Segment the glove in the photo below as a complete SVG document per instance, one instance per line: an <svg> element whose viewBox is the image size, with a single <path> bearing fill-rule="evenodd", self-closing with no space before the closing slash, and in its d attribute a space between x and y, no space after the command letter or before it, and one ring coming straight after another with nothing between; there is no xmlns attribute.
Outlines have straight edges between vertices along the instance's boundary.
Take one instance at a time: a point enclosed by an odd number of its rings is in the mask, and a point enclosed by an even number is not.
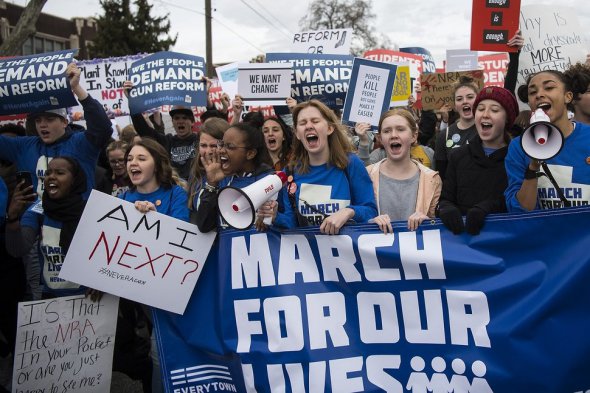
<svg viewBox="0 0 590 393"><path fill-rule="evenodd" d="M475 207L468 210L466 216L466 231L471 235L479 235L480 231L484 224L486 213L485 211L477 207Z"/></svg>
<svg viewBox="0 0 590 393"><path fill-rule="evenodd" d="M450 230L456 235L461 233L464 229L464 225L461 213L459 209L455 206L449 206L439 207L439 216L445 226Z"/></svg>

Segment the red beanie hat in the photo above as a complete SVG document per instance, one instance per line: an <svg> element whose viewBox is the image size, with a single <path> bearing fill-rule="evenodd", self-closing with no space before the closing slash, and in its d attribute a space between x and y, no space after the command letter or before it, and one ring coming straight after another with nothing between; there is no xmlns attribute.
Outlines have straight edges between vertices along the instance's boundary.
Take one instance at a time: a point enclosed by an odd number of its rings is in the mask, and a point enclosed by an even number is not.
<svg viewBox="0 0 590 393"><path fill-rule="evenodd" d="M476 97L473 108L477 108L478 104L482 101L488 99L496 101L505 109L507 116L507 130L511 128L519 112L518 104L514 95L509 90L496 86L492 86L483 88Z"/></svg>

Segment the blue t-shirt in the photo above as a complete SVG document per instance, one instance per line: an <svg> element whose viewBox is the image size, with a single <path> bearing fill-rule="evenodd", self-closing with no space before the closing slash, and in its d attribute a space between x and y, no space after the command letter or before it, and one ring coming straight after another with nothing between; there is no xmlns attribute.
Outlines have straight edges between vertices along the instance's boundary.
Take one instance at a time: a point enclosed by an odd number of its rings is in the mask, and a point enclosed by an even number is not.
<svg viewBox="0 0 590 393"><path fill-rule="evenodd" d="M38 250L39 256L38 258L41 269L42 292L49 293L58 296L70 296L84 293L87 288L74 282L67 281L58 277L66 255L62 251L60 244L60 236L63 223L52 219L36 211L36 208L41 205L39 201L31 206L23 215L21 219L21 226L29 227L34 229L36 233L40 233Z"/></svg>
<svg viewBox="0 0 590 393"><path fill-rule="evenodd" d="M564 196L575 206L588 205L590 201L590 126L582 123L574 123L575 127L573 131L564 141L563 147L559 154L546 162L559 187L563 189ZM519 136L510 143L505 162L508 179L508 186L505 192L506 204L509 212L521 212L525 211L518 201L516 196L524 180L524 173L531 160L523 151ZM537 190L538 194L536 209L542 209L561 208L562 203L554 187L546 176L540 176L538 180Z"/></svg>
<svg viewBox="0 0 590 393"><path fill-rule="evenodd" d="M137 201L148 201L154 204L158 212L180 220L188 222L189 218L188 200L186 191L176 184L171 188L167 188L161 187L153 192L145 194L141 193L136 190L129 190L120 195L120 198L129 202L133 203Z"/></svg>
<svg viewBox="0 0 590 393"><path fill-rule="evenodd" d="M293 182L296 186L295 197L296 207L311 225L320 225L324 218L323 214L330 215L344 208L352 208L355 212L353 219L356 223L364 223L378 214L371 180L361 160L355 154L349 154L349 161L346 171L326 164L317 166L310 166L310 172L302 174L293 173ZM293 228L297 226L296 213L292 210L289 200L287 189L282 188L279 198L279 212L284 209L284 213L278 213L274 225L286 228Z"/></svg>

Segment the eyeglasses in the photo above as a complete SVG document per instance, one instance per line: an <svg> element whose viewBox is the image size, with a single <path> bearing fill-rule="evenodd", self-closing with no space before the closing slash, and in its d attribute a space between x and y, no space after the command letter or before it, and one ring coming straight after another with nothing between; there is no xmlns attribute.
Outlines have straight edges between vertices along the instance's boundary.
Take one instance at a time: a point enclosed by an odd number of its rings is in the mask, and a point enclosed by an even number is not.
<svg viewBox="0 0 590 393"><path fill-rule="evenodd" d="M122 165L126 162L125 161L124 159L112 159L114 160L109 160L109 163L112 165Z"/></svg>
<svg viewBox="0 0 590 393"><path fill-rule="evenodd" d="M251 147L245 146L237 146L232 143L227 143L222 140L221 140L217 142L217 148L221 149L224 148L227 150L235 150L239 148L245 149L249 149Z"/></svg>

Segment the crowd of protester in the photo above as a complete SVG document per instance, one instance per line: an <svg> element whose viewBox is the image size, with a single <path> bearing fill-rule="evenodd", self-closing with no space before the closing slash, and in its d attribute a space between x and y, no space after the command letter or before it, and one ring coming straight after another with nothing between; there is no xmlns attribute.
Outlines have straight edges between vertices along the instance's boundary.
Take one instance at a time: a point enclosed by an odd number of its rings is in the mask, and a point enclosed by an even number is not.
<svg viewBox="0 0 590 393"><path fill-rule="evenodd" d="M539 196L538 188L546 185L546 165L572 168L575 183L590 186L590 63L574 65L564 73L550 69L530 76L517 95L532 111L541 108L565 138L561 154L542 163L527 156L519 141L531 111L520 111L515 97L517 56L512 55L505 86L479 89L471 80L463 79L453 89L454 107L445 106L436 112L415 110L412 105L383 112L375 135L367 123L348 128L341 123L336 112L317 99L298 103L290 97L287 101L291 119L264 117L251 108L245 116L242 99L223 97L223 109L207 108L198 131L193 133L195 118L192 108L176 107L169 111L174 132L165 132L161 113L132 115L132 124L120 130L118 141L111 138L111 124L101 104L80 87L80 70L72 63L66 71L73 91L85 111L86 129L69 124L65 109L30 114L26 121L36 134L25 136L25 128L7 124L0 129L0 221L2 228L0 276L0 301L1 357L7 356L14 347L18 301L86 293L98 300L101 293L57 277L92 188L132 202L141 213L154 211L196 224L203 233L227 227L218 210L218 193L224 186L243 188L280 169L289 177L277 200L267 202L260 207L254 227L259 231L317 225L321 234L337 235L345 225L374 222L383 233L393 233L392 221L405 221L409 230L417 230L424 221L439 218L452 233L476 235L485 230L485 217L490 214L569 206L548 202ZM121 302L113 367L142 382L145 393L163 391L158 364L157 346L151 343L151 314L147 307L128 301ZM15 176L20 170L31 174L31 185ZM524 42L519 32L509 44L521 48ZM125 90L133 89L131 82L125 82Z"/></svg>

